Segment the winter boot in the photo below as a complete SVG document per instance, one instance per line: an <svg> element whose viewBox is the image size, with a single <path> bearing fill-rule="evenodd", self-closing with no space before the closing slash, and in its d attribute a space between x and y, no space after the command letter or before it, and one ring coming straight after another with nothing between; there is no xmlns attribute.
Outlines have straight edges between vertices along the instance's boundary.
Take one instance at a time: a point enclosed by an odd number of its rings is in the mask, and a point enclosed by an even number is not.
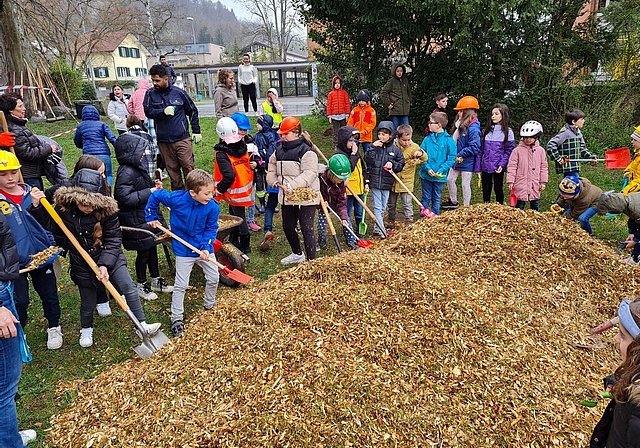
<svg viewBox="0 0 640 448"><path fill-rule="evenodd" d="M239 248L240 243L239 242L239 229L236 227L231 233L229 237L229 242L238 248Z"/></svg>

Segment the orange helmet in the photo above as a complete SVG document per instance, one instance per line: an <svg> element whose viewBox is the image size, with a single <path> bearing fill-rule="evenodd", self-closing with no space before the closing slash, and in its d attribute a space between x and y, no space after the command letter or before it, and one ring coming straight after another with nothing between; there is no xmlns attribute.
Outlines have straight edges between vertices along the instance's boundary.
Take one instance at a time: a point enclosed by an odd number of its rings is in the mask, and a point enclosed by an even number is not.
<svg viewBox="0 0 640 448"><path fill-rule="evenodd" d="M477 99L473 96L463 96L458 102L454 110L475 109L480 109L479 103Z"/></svg>
<svg viewBox="0 0 640 448"><path fill-rule="evenodd" d="M280 125L280 127L278 131L277 130L278 134L285 134L289 132L301 124L298 118L292 116L288 116L283 119Z"/></svg>

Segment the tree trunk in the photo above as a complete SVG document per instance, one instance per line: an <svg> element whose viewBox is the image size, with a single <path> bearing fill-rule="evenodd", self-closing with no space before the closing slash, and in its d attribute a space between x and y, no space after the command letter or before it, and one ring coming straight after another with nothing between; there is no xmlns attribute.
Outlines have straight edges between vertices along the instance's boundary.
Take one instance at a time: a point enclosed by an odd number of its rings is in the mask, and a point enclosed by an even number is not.
<svg viewBox="0 0 640 448"><path fill-rule="evenodd" d="M14 83L13 74L18 78L15 81L19 83L20 73L26 74L26 64L33 66L33 56L30 47L30 43L27 38L20 17L20 11L17 0L5 0L0 2L1 7L0 18L0 85L9 85Z"/></svg>

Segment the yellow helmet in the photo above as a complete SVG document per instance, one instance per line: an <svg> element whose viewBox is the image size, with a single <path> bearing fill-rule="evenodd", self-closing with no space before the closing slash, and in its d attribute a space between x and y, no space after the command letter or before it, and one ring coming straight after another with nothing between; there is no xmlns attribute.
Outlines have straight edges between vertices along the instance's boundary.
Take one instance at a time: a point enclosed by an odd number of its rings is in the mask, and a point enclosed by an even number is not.
<svg viewBox="0 0 640 448"><path fill-rule="evenodd" d="M0 171L16 170L21 168L21 165L17 157L12 153L8 151L4 150L0 150Z"/></svg>

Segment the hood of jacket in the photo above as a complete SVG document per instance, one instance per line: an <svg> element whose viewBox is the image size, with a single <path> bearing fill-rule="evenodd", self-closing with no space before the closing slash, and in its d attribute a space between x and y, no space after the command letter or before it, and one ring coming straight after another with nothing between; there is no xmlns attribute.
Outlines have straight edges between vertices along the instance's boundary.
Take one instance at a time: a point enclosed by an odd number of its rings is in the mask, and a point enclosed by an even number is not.
<svg viewBox="0 0 640 448"><path fill-rule="evenodd" d="M141 78L138 82L136 86L136 89L141 89L148 90L152 86L150 82L145 78Z"/></svg>
<svg viewBox="0 0 640 448"><path fill-rule="evenodd" d="M119 136L116 141L115 148L116 157L119 165L130 165L136 167L141 167L142 163L141 161L149 142L144 138L130 132L128 132Z"/></svg>
<svg viewBox="0 0 640 448"><path fill-rule="evenodd" d="M335 84L338 79L340 82L340 89L344 88L343 87L343 85L342 78L339 76L341 75L335 75L332 79L332 89L335 89Z"/></svg>
<svg viewBox="0 0 640 448"><path fill-rule="evenodd" d="M344 126L339 129L337 135L337 141L336 146L341 150L346 153L352 152L347 148L347 144L354 131L357 132L356 128L352 126Z"/></svg>
<svg viewBox="0 0 640 448"><path fill-rule="evenodd" d="M272 116L268 114L263 114L265 115L260 116L257 121L263 128L263 130L272 128L274 123L273 117Z"/></svg>
<svg viewBox="0 0 640 448"><path fill-rule="evenodd" d="M94 215L97 211L104 216L110 216L116 214L118 210L117 202L114 198L98 193L88 191L81 187L60 187L55 193L53 198L55 203L61 210L66 212L70 211L74 208L77 208L77 204L86 206L90 206L94 208Z"/></svg>
<svg viewBox="0 0 640 448"><path fill-rule="evenodd" d="M104 176L94 169L84 168L75 173L71 181L70 185L82 188L88 192L97 193L104 195L108 194Z"/></svg>
<svg viewBox="0 0 640 448"><path fill-rule="evenodd" d="M238 158L244 156L247 152L247 143L243 140L237 141L239 142L229 144L223 141L214 146L214 151L221 151L233 157Z"/></svg>
<svg viewBox="0 0 640 448"><path fill-rule="evenodd" d="M100 120L100 116L98 111L96 107L92 105L86 105L82 110L82 120L85 121L98 121Z"/></svg>
<svg viewBox="0 0 640 448"><path fill-rule="evenodd" d="M629 195L625 195L621 193L604 193L598 201L597 209L599 214L604 215L608 213L616 214L627 213L629 210L629 202L632 197L635 197L635 194Z"/></svg>
<svg viewBox="0 0 640 448"><path fill-rule="evenodd" d="M406 67L404 64L400 63L396 63L392 65L391 73L392 77L399 79L406 77ZM398 67L402 67L403 71L403 73L401 78L397 78L396 74L396 70Z"/></svg>

